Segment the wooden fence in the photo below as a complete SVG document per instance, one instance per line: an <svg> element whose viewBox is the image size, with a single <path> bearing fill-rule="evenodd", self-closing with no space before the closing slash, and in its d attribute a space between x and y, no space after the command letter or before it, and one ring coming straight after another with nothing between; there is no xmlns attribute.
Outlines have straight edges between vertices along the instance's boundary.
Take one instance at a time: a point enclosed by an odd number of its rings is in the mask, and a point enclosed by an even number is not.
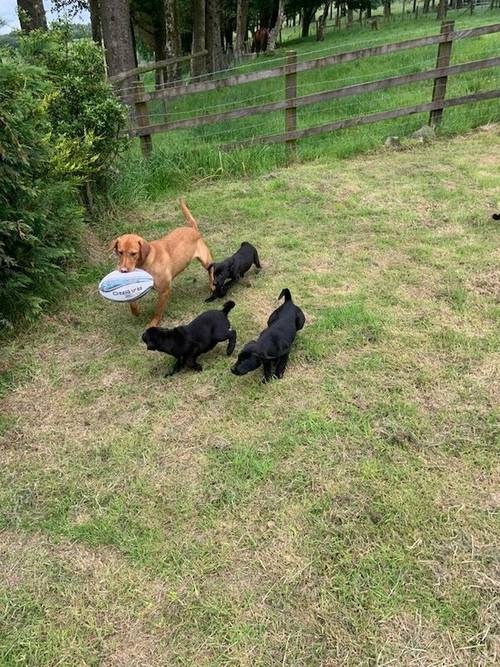
<svg viewBox="0 0 500 667"><path fill-rule="evenodd" d="M133 100L136 122L128 131L130 137L139 136L143 153L146 158L152 151L152 134L222 122L227 120L284 110L284 133L260 136L223 145L223 149L229 150L258 143L286 143L290 161L295 157L296 140L337 130L429 111L429 123L434 126L439 123L446 108L500 97L500 89L481 92L447 99L446 92L448 76L500 66L500 56L450 66L453 42L458 39L471 38L500 32L500 24L488 25L470 29L454 31L454 21L443 21L440 34L331 55L298 63L295 51L287 52L285 64L275 68L202 81L177 82L146 93L140 81L136 86ZM297 77L299 73L337 64L389 54L437 44L437 55L436 66L432 69L343 87L297 97ZM149 122L148 103L154 100L169 100L183 95L207 92L277 77L284 77L285 98L281 101L243 107L219 113L205 114L185 119L153 124ZM354 117L304 129L297 129L297 110L301 107L359 94L378 91L427 80L434 80L433 92L431 101L403 108ZM124 81L137 74L137 69L117 76L115 80ZM168 65L167 61L146 67L151 70Z"/></svg>

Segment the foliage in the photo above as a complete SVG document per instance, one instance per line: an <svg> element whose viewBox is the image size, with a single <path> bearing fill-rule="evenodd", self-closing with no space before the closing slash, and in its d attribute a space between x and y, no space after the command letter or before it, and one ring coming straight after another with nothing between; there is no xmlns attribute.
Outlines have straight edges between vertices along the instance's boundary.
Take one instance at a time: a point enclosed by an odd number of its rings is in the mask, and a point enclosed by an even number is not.
<svg viewBox="0 0 500 667"><path fill-rule="evenodd" d="M75 183L68 178L61 178L61 171L55 167L55 148L52 141L50 118L45 101L53 89L43 70L12 59L4 59L0 64L0 328L10 327L21 316L30 319L37 315L46 301L52 298L57 288L62 286L64 265L74 253L78 243L82 222Z"/></svg>
<svg viewBox="0 0 500 667"><path fill-rule="evenodd" d="M48 32L36 32L21 39L20 54L27 62L45 67L53 84L52 92L46 98L47 111L51 122L53 137L65 159L56 161L64 173L67 169L84 182L92 181L104 174L123 145L123 140L118 136L125 121L125 110L113 94L111 89L105 81L104 63L101 49L93 42L87 39L71 40L69 27L60 24Z"/></svg>

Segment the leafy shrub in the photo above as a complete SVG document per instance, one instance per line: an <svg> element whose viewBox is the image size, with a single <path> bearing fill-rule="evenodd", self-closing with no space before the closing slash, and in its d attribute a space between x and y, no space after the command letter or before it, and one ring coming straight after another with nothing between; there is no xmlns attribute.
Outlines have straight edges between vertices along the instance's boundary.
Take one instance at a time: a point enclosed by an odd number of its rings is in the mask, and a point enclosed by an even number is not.
<svg viewBox="0 0 500 667"><path fill-rule="evenodd" d="M104 60L102 50L90 39L71 40L71 30L66 26L60 25L47 32L34 31L20 41L20 53L25 62L45 67L53 85L51 93L46 97L46 106L52 128L52 138L56 148L54 155L54 167L64 176L69 173L81 179L82 184L102 184L103 178L117 154L125 145L125 139L119 136L126 119L125 107L120 103L105 80Z"/></svg>
<svg viewBox="0 0 500 667"><path fill-rule="evenodd" d="M105 81L102 51L89 39L71 41L70 29L60 26L48 32L35 31L20 39L19 49L0 57L0 328L12 327L15 321L23 318L32 319L38 315L46 302L52 300L65 281L64 273L69 261L77 252L83 224L80 196L89 208L96 186L103 183L112 161L124 142L119 135L125 119L125 111Z"/></svg>
<svg viewBox="0 0 500 667"><path fill-rule="evenodd" d="M46 96L51 94L52 88L43 70L22 63L14 59L4 59L0 64L0 328L10 327L21 317L31 319L38 315L44 304L51 299L62 284L64 267L77 248L82 225L82 216L75 180L61 177L53 165L53 145L51 141L51 126L45 103Z"/></svg>

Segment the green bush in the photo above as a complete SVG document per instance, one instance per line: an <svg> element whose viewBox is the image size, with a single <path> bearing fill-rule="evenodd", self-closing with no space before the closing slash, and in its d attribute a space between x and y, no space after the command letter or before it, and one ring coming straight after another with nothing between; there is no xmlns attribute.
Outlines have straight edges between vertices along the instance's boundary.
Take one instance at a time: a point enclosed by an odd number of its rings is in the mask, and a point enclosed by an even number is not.
<svg viewBox="0 0 500 667"><path fill-rule="evenodd" d="M68 29L59 26L48 32L35 31L20 40L20 48L0 56L0 329L11 328L18 320L35 318L66 282L65 271L78 250L83 224L82 200L89 207L98 185L102 185L111 163L123 144L119 135L125 119L125 111L105 81L102 51L89 39L72 41Z"/></svg>
<svg viewBox="0 0 500 667"><path fill-rule="evenodd" d="M89 193L89 186L103 185L105 176L117 154L125 145L125 140L120 134L126 119L126 108L119 102L106 82L102 50L90 39L72 40L70 28L61 24L48 32L35 31L20 40L20 55L25 62L44 67L53 86L51 92L46 98L46 108L50 119L54 146L54 167L64 176L70 174L79 178L85 193Z"/></svg>
<svg viewBox="0 0 500 667"><path fill-rule="evenodd" d="M50 94L51 88L43 70L16 61L16 59L0 62L0 329L12 327L14 322L21 318L31 319L37 316L46 302L51 300L64 279L64 267L77 248L83 224L76 183L73 179L62 179L53 166L53 147L51 141L51 126L45 103L46 96Z"/></svg>

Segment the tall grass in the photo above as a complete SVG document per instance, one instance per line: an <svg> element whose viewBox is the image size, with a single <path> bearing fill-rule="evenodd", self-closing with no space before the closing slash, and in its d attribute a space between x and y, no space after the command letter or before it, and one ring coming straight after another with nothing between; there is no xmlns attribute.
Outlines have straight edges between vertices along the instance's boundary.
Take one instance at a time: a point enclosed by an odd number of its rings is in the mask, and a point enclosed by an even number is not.
<svg viewBox="0 0 500 667"><path fill-rule="evenodd" d="M262 173L285 163L285 147L264 145L228 152L221 148L224 144L257 136L283 132L284 116L281 111L153 136L153 156L146 162L141 157L138 140L134 140L119 166L119 175L112 188L112 197L119 205L129 205L141 200L156 199L197 183L228 176L233 177ZM409 39L439 32L439 22L427 16L419 19L384 22L378 31L371 31L369 27L357 24L349 31L328 30L324 43L318 43L311 37L300 41L290 29L282 49L241 66L240 72L283 65L286 50L293 48L301 61L348 50ZM309 71L298 75L298 96L362 82L428 69L435 66L437 48L430 46ZM158 123L284 99L284 83L281 77L196 95L187 95L167 102L157 101L150 104L151 123ZM388 135L406 136L427 121L427 113L355 128L298 141L298 160L340 159L378 147ZM355 96L298 109L298 128L305 128L341 119L430 101L433 82L427 81L380 92ZM500 119L500 104L495 100L447 110L439 130L443 135L459 132ZM492 69L449 77L447 96L458 96L499 87L500 70ZM490 57L499 53L500 34L454 41L451 64ZM461 9L448 15L455 20L457 30L500 21L500 9L470 16ZM153 88L153 78L151 74L145 81L146 88Z"/></svg>

